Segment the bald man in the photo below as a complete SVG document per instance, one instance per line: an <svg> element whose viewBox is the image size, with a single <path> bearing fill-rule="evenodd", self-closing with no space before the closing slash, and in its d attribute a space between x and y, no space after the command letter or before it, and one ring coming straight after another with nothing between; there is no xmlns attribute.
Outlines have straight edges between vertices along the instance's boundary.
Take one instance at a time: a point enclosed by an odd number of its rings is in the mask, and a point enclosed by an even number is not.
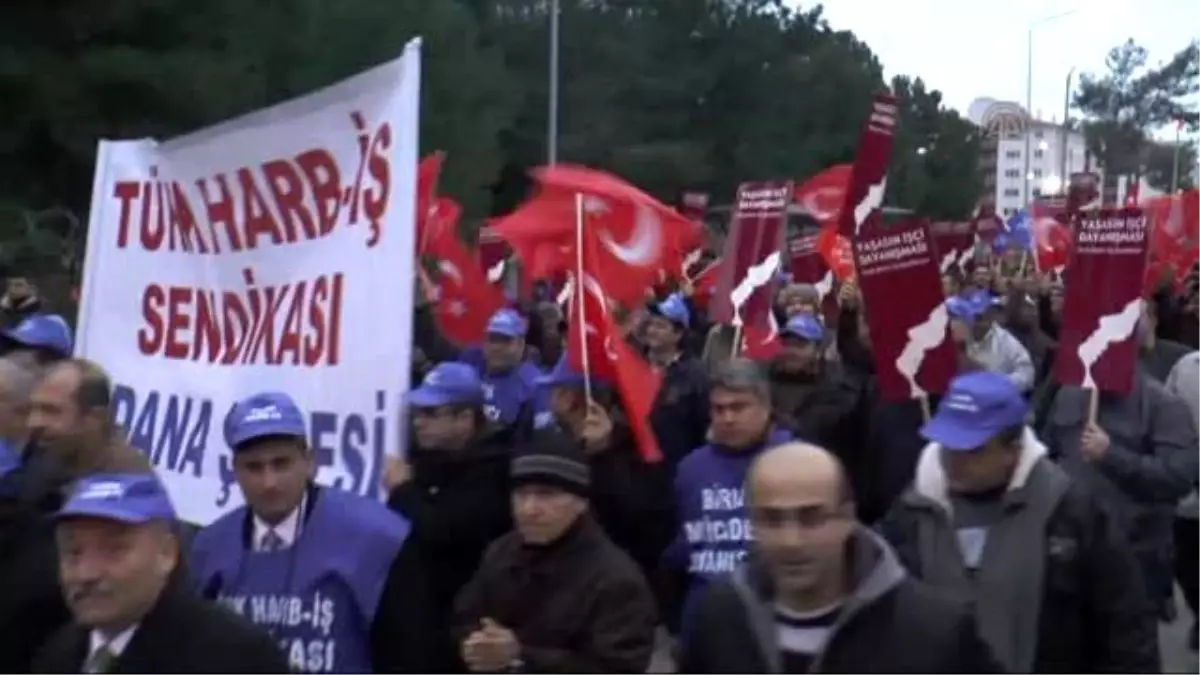
<svg viewBox="0 0 1200 675"><path fill-rule="evenodd" d="M709 585L698 606L693 629L685 635L679 672L863 672L982 673L1003 672L980 637L967 607L940 597L907 574L886 542L856 521L854 499L843 467L831 453L815 445L793 442L770 449L756 459L747 478L747 498L755 539L750 557L733 575Z"/></svg>

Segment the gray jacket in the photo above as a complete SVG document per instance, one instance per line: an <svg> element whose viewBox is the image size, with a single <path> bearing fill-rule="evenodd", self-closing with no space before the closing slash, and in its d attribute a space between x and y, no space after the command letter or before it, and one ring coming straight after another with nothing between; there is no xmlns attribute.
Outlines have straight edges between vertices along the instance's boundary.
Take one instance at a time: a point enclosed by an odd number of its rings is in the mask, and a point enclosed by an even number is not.
<svg viewBox="0 0 1200 675"><path fill-rule="evenodd" d="M1139 372L1130 393L1123 395L1101 394L1097 408L1097 423L1111 438L1106 457L1094 462L1084 458L1081 452L1081 437L1087 422L1091 392L1078 387L1063 387L1055 395L1041 437L1055 458L1071 477L1093 491L1112 511L1116 523L1127 535L1136 553L1142 558L1148 555L1165 559L1172 554L1172 518L1177 502L1190 492L1200 467L1196 426L1185 403L1151 378Z"/></svg>
<svg viewBox="0 0 1200 675"><path fill-rule="evenodd" d="M861 610L877 601L907 578L907 574L890 547L878 533L861 527L853 536L852 545L856 552L852 574L854 589L848 597L826 644L832 643L834 634ZM774 615L771 607L762 603L750 579L751 567L744 565L734 572L732 582L751 619L751 628L759 641L762 652L768 658L769 672L782 672L780 653L776 645ZM810 671L820 673L823 654L819 654L813 661Z"/></svg>
<svg viewBox="0 0 1200 675"><path fill-rule="evenodd" d="M1172 369L1166 381L1167 390L1183 399L1192 415L1193 420L1200 428L1200 352L1194 351L1180 359ZM1195 520L1200 518L1200 495L1194 490L1180 505L1177 515ZM1200 447L1196 450L1200 454Z"/></svg>
<svg viewBox="0 0 1200 675"><path fill-rule="evenodd" d="M967 355L989 371L1006 376L1018 389L1024 392L1033 388L1036 374L1034 364L1028 350L1011 332L998 325L993 325L983 339L967 344Z"/></svg>
<svg viewBox="0 0 1200 675"><path fill-rule="evenodd" d="M1022 438L1022 451L1004 497L1005 511L1003 519L991 527L980 569L973 582L965 572L951 516L952 509L938 443L926 445L918 461L912 488L901 497L904 504L918 514L916 544L921 565L920 577L938 587L947 589L959 596L972 598L981 633L1009 672L1029 672L1033 669L1040 629L1038 621L1043 599L1043 567L1029 562L1045 559L1047 524L1067 489L1069 478L1047 458L1046 448L1027 427Z"/></svg>

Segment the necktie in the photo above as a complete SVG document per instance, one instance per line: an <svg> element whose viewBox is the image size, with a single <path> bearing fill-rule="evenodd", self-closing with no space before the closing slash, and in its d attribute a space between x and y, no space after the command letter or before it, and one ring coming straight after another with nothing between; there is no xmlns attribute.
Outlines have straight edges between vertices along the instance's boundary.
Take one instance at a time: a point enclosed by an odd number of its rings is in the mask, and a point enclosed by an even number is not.
<svg viewBox="0 0 1200 675"><path fill-rule="evenodd" d="M266 534L262 535L261 548L263 552L275 552L283 549L285 543L281 536L273 529L269 529Z"/></svg>
<svg viewBox="0 0 1200 675"><path fill-rule="evenodd" d="M117 655L112 651L108 645L104 645L99 648L90 655L86 663L85 672L92 674L103 674L113 672L116 664Z"/></svg>

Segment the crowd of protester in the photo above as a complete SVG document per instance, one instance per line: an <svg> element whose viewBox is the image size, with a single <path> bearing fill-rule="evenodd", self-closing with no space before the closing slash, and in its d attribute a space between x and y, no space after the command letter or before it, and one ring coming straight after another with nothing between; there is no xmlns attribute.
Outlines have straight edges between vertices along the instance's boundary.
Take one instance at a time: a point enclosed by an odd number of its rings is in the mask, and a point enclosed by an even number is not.
<svg viewBox="0 0 1200 675"><path fill-rule="evenodd" d="M853 283L842 284L832 311L812 285L784 283L776 296L782 352L765 363L738 356L724 326L714 326L689 288L662 290L623 314L628 338L663 375L650 423L665 459L647 463L612 383L578 372L566 357L567 316L554 301L518 303L491 316L482 344L459 347L442 338L427 304L415 308L411 439L406 457L387 459L384 503L318 484L303 411L287 392L245 392L220 428L245 505L202 528L181 521L151 465L113 422L110 380L100 365L72 358L68 324L40 308L33 285L11 280L0 309L9 314L0 364L0 672L644 672L665 653L681 672L1160 672L1157 623L1197 609L1198 356L1196 287L1158 292L1144 303L1136 381L1129 394L1100 393L1093 422L1087 390L1057 385L1052 375L1063 285L1047 276L981 261L971 274L943 278L960 369L946 392L927 401L891 402L880 396L864 309ZM1173 604L1176 583L1188 607Z"/></svg>

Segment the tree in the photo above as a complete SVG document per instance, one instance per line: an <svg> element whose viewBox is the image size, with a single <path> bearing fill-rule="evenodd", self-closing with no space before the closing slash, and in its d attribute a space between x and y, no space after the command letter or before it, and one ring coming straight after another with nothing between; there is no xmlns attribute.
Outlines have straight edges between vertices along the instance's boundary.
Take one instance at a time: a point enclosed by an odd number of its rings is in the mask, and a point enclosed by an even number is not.
<svg viewBox="0 0 1200 675"><path fill-rule="evenodd" d="M1105 173L1106 189L1113 190L1119 175L1141 176L1148 159L1148 134L1154 129L1180 120L1193 132L1200 126L1196 105L1188 99L1199 90L1200 66L1200 45L1194 40L1165 63L1153 68L1147 67L1149 52L1131 40L1109 51L1106 61L1107 73L1102 76L1083 74L1072 103L1085 117L1083 126L1089 152L1097 157Z"/></svg>
<svg viewBox="0 0 1200 675"><path fill-rule="evenodd" d="M984 188L979 161L980 151L980 134L976 126L953 111L942 106L940 91L927 91L922 80L898 76L893 78L892 91L898 100L900 116L894 142L892 165L889 172L888 203L913 210L918 214L936 220L956 220L968 218Z"/></svg>
<svg viewBox="0 0 1200 675"><path fill-rule="evenodd" d="M97 139L106 138L169 137L325 86L397 55L405 42L416 35L424 36L423 104L437 113L422 115L422 150L446 149L454 159L447 166L446 184L470 209L484 210L490 197L486 191L500 166L496 138L513 113L511 89L502 57L479 43L478 23L464 6L444 0L407 0L400 2L301 0L249 3L238 0L110 0L87 9L74 3L36 3L28 0L6 4L0 35L6 50L0 68L0 158L0 204L40 211L61 206L82 217L86 213Z"/></svg>
<svg viewBox="0 0 1200 675"><path fill-rule="evenodd" d="M1149 185L1159 191L1168 192L1173 188L1173 177L1177 179L1176 188L1181 189L1189 189L1196 186L1193 168L1197 165L1197 149L1195 143L1185 140L1178 143L1152 142L1146 145L1145 178Z"/></svg>

